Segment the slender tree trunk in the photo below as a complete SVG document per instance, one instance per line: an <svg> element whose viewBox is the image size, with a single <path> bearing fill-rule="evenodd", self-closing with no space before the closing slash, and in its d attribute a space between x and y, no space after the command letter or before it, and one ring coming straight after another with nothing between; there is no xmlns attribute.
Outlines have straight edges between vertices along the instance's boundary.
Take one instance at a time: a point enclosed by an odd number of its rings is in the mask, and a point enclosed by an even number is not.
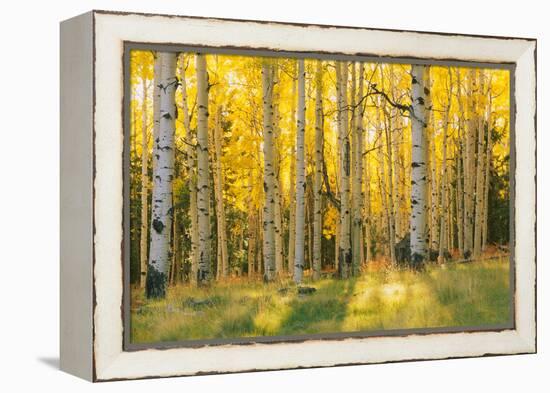
<svg viewBox="0 0 550 393"><path fill-rule="evenodd" d="M296 209L295 200L295 177L296 171L294 155L295 153L295 146L292 146L291 152L292 152L290 163L289 212L288 230L289 234L288 239L288 248L287 265L289 270L294 267L295 251L295 229L296 225L295 218ZM296 93L296 61L294 61L291 76L292 80L290 114L290 119L291 129L296 127L296 110L297 106ZM297 133L295 129L293 133Z"/></svg>
<svg viewBox="0 0 550 393"><path fill-rule="evenodd" d="M290 272L293 268L294 264L295 252L295 231L296 223L295 216L296 212L295 195L296 189L294 185L296 184L295 176L296 172L295 159L295 153L293 148L293 153L291 156L290 170L289 193L289 205L288 234L288 244L287 267Z"/></svg>
<svg viewBox="0 0 550 393"><path fill-rule="evenodd" d="M177 273L179 270L179 234L177 218L177 211L174 207L173 214L173 227L172 234L173 232L172 245L172 268L170 274L170 281L171 286L176 284Z"/></svg>
<svg viewBox="0 0 550 393"><path fill-rule="evenodd" d="M159 86L160 91L159 128L158 136L154 143L154 154L156 158L156 164L154 168L154 181L152 199L152 224L149 265L147 270L146 287L147 298L164 298L166 294L167 276L170 263L170 233L172 226L172 180L174 176L174 145L175 117L176 59L176 55L172 53L160 53L161 75Z"/></svg>
<svg viewBox="0 0 550 393"><path fill-rule="evenodd" d="M248 218L248 254L247 258L248 266L248 277L250 278L254 276L255 270L256 246L256 234L257 230L256 226L257 218L256 214L252 212L250 208Z"/></svg>
<svg viewBox="0 0 550 393"><path fill-rule="evenodd" d="M273 124L273 164L275 177L274 184L274 220L275 242L275 266L277 275L281 275L283 271L283 262L284 258L283 249L283 232L281 206L280 179L280 154L279 152L281 147L280 143L279 110L279 99L280 95L279 88L279 76L278 65L274 64L272 69L273 73L273 101L272 99L273 114L272 118Z"/></svg>
<svg viewBox="0 0 550 393"><path fill-rule="evenodd" d="M161 59L160 52L156 52L155 56L154 69L154 84L153 111L153 149L159 135L160 125L160 104L161 94L162 72L162 63ZM157 166L156 162L157 158L154 153L152 157L153 161L152 163L153 169Z"/></svg>
<svg viewBox="0 0 550 393"><path fill-rule="evenodd" d="M438 250L439 231L438 230L438 207L437 166L436 153L437 149L435 140L436 132L436 125L434 119L433 103L431 94L426 94L425 99L425 107L428 112L426 116L427 123L426 130L426 138L428 147L429 163L430 170L429 175L430 179L429 186L430 191L428 196L430 209L429 210L430 215L429 240L429 246L431 250ZM431 91L433 83L430 72L425 72L426 78L425 83L428 91Z"/></svg>
<svg viewBox="0 0 550 393"><path fill-rule="evenodd" d="M463 255L464 250L463 245L463 198L462 175L462 156L460 150L456 160L456 185L456 197L455 195L457 214L456 213L457 221L457 227L458 249L460 255Z"/></svg>
<svg viewBox="0 0 550 393"><path fill-rule="evenodd" d="M219 251L219 255L217 277L220 278L227 278L228 274L228 259L227 236L225 210L224 208L223 197L224 182L222 170L222 140L223 136L221 124L221 106L216 109L214 133L215 164L214 166L215 172L214 182L215 188L216 214L217 224L217 239Z"/></svg>
<svg viewBox="0 0 550 393"><path fill-rule="evenodd" d="M392 117L396 123L394 128L392 129L391 136L393 152L393 159L389 161L393 166L393 173L394 177L393 186L393 194L395 202L394 210L395 232L395 238L400 240L403 236L402 225L402 216L401 214L403 202L403 195L399 190L402 179L401 176L401 163L400 148L402 141L402 130L403 126L401 117L398 111L392 108ZM394 74L392 70L392 84L395 98L398 94L396 87L395 89ZM393 71L393 64L392 66L391 65Z"/></svg>
<svg viewBox="0 0 550 393"><path fill-rule="evenodd" d="M393 266L396 266L395 250L396 238L395 234L396 230L395 217L394 201L393 184L393 159L391 143L392 139L391 132L391 123L386 126L386 144L388 160L388 188L387 186L388 194L388 213L389 239L389 243L390 259Z"/></svg>
<svg viewBox="0 0 550 393"><path fill-rule="evenodd" d="M455 68L456 76L458 112L458 126L457 139L455 142L458 153L456 161L456 173L457 193L456 197L457 205L457 221L458 243L458 249L461 256L464 255L464 225L465 221L464 204L465 197L464 190L464 140L465 136L463 116L464 112L462 101L462 85L459 68Z"/></svg>
<svg viewBox="0 0 550 393"><path fill-rule="evenodd" d="M264 279L267 283L275 278L276 271L275 258L275 200L274 189L275 185L274 160L273 153L274 149L273 124L273 79L272 66L268 60L264 60L262 66L263 107L263 111L264 143L263 147L264 153L264 210L263 221Z"/></svg>
<svg viewBox="0 0 550 393"><path fill-rule="evenodd" d="M308 263L307 266L309 270L313 270L313 222L312 205L311 186L306 186L305 205L306 228L307 240L307 259ZM306 175L306 184L308 183Z"/></svg>
<svg viewBox="0 0 550 393"><path fill-rule="evenodd" d="M364 216L365 238L365 263L367 264L371 261L372 257L371 224L372 217L371 216L371 193L370 184L371 180L370 169L370 160L365 156L365 191ZM365 145L368 146L368 137Z"/></svg>
<svg viewBox="0 0 550 393"><path fill-rule="evenodd" d="M264 262L265 262L263 250L264 240L264 234L263 225L264 219L263 208L258 210L258 214L257 223L258 230L256 231L257 237L257 243L256 264L255 262L256 268L256 272L261 274L263 277L265 270ZM260 222L262 224L260 227Z"/></svg>
<svg viewBox="0 0 550 393"><path fill-rule="evenodd" d="M377 120L377 127L378 139L380 146L377 150L378 161L379 165L378 182L378 186L380 193L381 206L382 210L381 215L383 223L380 229L385 233L385 240L383 245L384 249L384 253L390 257L390 260L393 264L390 248L390 240L391 236L390 231L390 216L388 206L387 184L386 179L386 160L384 154L383 143L384 136L382 120L380 115L383 100L379 99L378 101Z"/></svg>
<svg viewBox="0 0 550 393"><path fill-rule="evenodd" d="M185 142L186 159L185 163L187 175L187 185L189 190L190 200L190 206L188 211L190 238L191 242L190 247L191 275L190 281L196 284L198 260L198 222L197 199L197 182L196 159L196 154L195 141L193 137L190 122L189 108L187 92L187 81L185 75L184 55L182 54L180 58L180 86L182 97L182 108L185 133Z"/></svg>
<svg viewBox="0 0 550 393"><path fill-rule="evenodd" d="M439 264L444 262L444 254L447 248L448 243L447 216L448 205L447 202L447 144L449 129L449 119L452 101L452 75L449 70L449 75L448 100L443 127L442 157L441 172L440 178L441 180L440 203L440 227L438 260Z"/></svg>
<svg viewBox="0 0 550 393"><path fill-rule="evenodd" d="M386 153L388 160L387 170L388 172L388 183L387 187L383 187L387 190L388 195L387 202L388 225L389 241L388 243L391 265L396 266L395 249L396 238L395 234L396 230L395 217L394 202L393 167L393 152L392 146L393 120L395 117L395 112L393 109L388 119L386 110L384 113L384 124L386 148ZM393 74L390 74L390 85L393 85Z"/></svg>
<svg viewBox="0 0 550 393"><path fill-rule="evenodd" d="M140 284L141 288L145 287L147 272L147 265L148 257L147 253L148 229L148 186L149 182L148 177L148 149L147 126L148 117L147 114L147 104L148 92L145 74L142 74L142 105L141 109L142 113L142 125L141 146L142 150L141 161L141 215L140 252Z"/></svg>
<svg viewBox="0 0 550 393"><path fill-rule="evenodd" d="M474 200L475 196L474 194L475 178L475 131L476 125L475 102L474 93L476 89L475 82L475 69L470 69L468 79L468 92L469 97L467 126L465 130L464 145L465 143L465 159L463 167L464 173L464 256L467 260L471 257L473 249Z"/></svg>
<svg viewBox="0 0 550 393"><path fill-rule="evenodd" d="M338 269L340 278L348 278L351 272L352 260L351 250L350 227L351 216L350 207L350 146L348 129L349 125L348 120L348 100L347 93L348 71L348 66L347 62L336 62L337 85L339 85L338 114L338 142L340 149L340 199L341 203L340 214L340 229Z"/></svg>
<svg viewBox="0 0 550 393"><path fill-rule="evenodd" d="M320 278L321 266L321 251L322 229L322 183L323 161L323 112L322 91L323 87L322 82L322 62L318 59L316 74L316 93L315 116L315 168L313 189L314 199L314 205L313 212L314 216L313 245L313 280L317 280Z"/></svg>
<svg viewBox="0 0 550 393"><path fill-rule="evenodd" d="M483 114L479 98L476 101L478 107L477 126L477 163L476 168L475 203L474 239L474 258L478 258L481 256L483 223L483 209L484 203L483 198L485 193L484 190L485 178L484 173L484 166L486 159L486 155L482 153L486 152L485 143L485 127ZM480 69L478 72L479 83L478 84L479 90L477 94L480 98L484 93L484 72Z"/></svg>
<svg viewBox="0 0 550 393"><path fill-rule="evenodd" d="M335 242L335 252L334 256L335 256L334 262L334 266L337 271L339 271L339 251L340 238L341 226L339 216L337 220L336 219L335 232L334 240Z"/></svg>
<svg viewBox="0 0 550 393"><path fill-rule="evenodd" d="M419 65L412 65L412 128L411 197L411 220L410 224L411 236L411 260L414 268L420 269L427 258L426 201L427 194L426 147L426 112L425 108L426 94L430 93L428 88L425 84L425 79L424 74L430 71L423 66Z"/></svg>
<svg viewBox="0 0 550 393"><path fill-rule="evenodd" d="M457 210L456 205L457 202L455 197L457 193L451 188L450 188L453 183L455 176L456 168L453 168L453 171L447 170L448 176L448 181L449 187L447 192L449 203L450 201L449 210L449 219L448 224L450 235L450 241L448 245L449 251L456 249L456 214ZM455 162L456 150L454 150L452 161Z"/></svg>
<svg viewBox="0 0 550 393"><path fill-rule="evenodd" d="M210 244L211 240L210 213L210 193L209 170L208 131L208 79L206 57L204 54L196 54L196 61L197 85L197 105L198 109L197 126L197 181L198 237L198 252L197 281L198 285L204 285L208 284L211 278L210 256L211 252Z"/></svg>
<svg viewBox="0 0 550 393"><path fill-rule="evenodd" d="M362 216L363 204L362 186L363 176L363 118L362 106L356 107L354 106L359 105L363 95L363 87L364 81L363 77L364 71L364 67L363 63L359 63L359 75L356 95L356 64L352 62L352 107L354 107L354 122L352 135L353 149L352 160L353 158L352 211L353 229L352 238L352 274L356 276L359 274L362 261L361 258L363 243L363 220Z"/></svg>
<svg viewBox="0 0 550 393"><path fill-rule="evenodd" d="M304 243L305 221L305 190L306 186L305 171L305 114L306 110L305 95L305 76L304 59L298 59L298 95L297 118L296 153L296 207L295 248L294 273L294 281L299 284L302 280L304 265Z"/></svg>
<svg viewBox="0 0 550 393"><path fill-rule="evenodd" d="M492 103L491 89L489 87L487 95L488 95L487 124L487 141L486 162L485 166L484 209L483 225L482 242L482 250L485 250L487 244L488 228L488 202L490 182L491 173L492 153Z"/></svg>

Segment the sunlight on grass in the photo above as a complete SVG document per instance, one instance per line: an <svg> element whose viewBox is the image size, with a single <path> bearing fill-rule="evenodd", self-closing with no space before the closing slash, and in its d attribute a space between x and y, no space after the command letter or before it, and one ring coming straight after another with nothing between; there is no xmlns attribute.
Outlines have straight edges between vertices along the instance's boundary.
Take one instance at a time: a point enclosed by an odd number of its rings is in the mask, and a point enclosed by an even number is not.
<svg viewBox="0 0 550 393"><path fill-rule="evenodd" d="M509 264L506 258L497 260L429 267L425 272L417 273L406 270L369 270L360 277L344 281L328 278L306 284L317 289L312 295L298 295L295 286L289 281L266 284L259 281L233 281L215 284L209 288L196 288L186 285L171 287L165 300L146 301L138 288L132 289L131 340L135 343L142 343L202 339L307 334L395 329L494 325L507 323L511 316L509 290Z"/></svg>

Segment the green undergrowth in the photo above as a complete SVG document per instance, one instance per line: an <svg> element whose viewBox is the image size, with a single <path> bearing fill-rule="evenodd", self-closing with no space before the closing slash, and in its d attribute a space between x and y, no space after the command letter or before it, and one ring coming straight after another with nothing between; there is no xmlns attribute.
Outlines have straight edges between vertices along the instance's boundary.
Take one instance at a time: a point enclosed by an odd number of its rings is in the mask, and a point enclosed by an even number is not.
<svg viewBox="0 0 550 393"><path fill-rule="evenodd" d="M208 288L198 288L183 284L168 288L167 299L147 301L139 288L132 288L131 339L132 343L148 343L187 340L328 333L394 329L487 326L506 324L511 319L508 258L459 264L433 265L420 273L404 270L365 271L361 276L347 280L327 278L314 282L306 281L303 285L317 288L313 294L299 295L290 280L267 284L260 281L237 280L213 284Z"/></svg>

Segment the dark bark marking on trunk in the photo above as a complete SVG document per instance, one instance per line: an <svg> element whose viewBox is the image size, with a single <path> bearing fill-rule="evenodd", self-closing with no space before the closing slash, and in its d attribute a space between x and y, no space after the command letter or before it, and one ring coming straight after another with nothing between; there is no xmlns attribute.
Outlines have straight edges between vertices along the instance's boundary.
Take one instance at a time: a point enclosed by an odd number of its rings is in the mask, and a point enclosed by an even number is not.
<svg viewBox="0 0 550 393"><path fill-rule="evenodd" d="M148 265L146 281L146 295L148 299L155 298L165 298L166 290L166 274L157 270L156 265L155 267L154 262Z"/></svg>
<svg viewBox="0 0 550 393"><path fill-rule="evenodd" d="M161 234L164 228L164 224L159 220L155 218L153 221L152 225L154 230L158 233Z"/></svg>

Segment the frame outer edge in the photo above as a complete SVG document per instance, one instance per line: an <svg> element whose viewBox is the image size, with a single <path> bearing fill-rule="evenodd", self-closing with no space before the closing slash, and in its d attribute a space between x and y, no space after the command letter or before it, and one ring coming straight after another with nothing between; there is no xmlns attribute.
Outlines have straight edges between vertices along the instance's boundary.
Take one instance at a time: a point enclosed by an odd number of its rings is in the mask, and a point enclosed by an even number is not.
<svg viewBox="0 0 550 393"><path fill-rule="evenodd" d="M60 23L60 369L66 372L89 381L93 381L93 331L92 310L93 276L92 268L93 258L93 192L92 188L93 174L93 143L92 139L93 121L93 61L93 12L89 12Z"/></svg>

